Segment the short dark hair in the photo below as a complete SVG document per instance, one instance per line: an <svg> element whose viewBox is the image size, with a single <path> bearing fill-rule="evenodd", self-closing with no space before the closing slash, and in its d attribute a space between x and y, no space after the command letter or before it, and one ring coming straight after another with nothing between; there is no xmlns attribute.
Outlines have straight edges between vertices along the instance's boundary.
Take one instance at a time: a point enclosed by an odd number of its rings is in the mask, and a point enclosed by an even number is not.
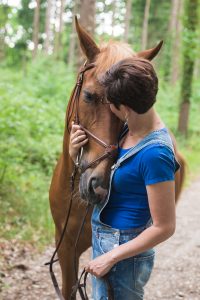
<svg viewBox="0 0 200 300"><path fill-rule="evenodd" d="M100 82L104 87L106 96L109 102L115 105L116 108L119 108L120 104L127 105L140 115L146 112L152 107L156 100L156 96L158 89L158 79L155 71L151 63L147 60L135 57L131 58L124 59L111 66L111 68L100 78Z"/></svg>

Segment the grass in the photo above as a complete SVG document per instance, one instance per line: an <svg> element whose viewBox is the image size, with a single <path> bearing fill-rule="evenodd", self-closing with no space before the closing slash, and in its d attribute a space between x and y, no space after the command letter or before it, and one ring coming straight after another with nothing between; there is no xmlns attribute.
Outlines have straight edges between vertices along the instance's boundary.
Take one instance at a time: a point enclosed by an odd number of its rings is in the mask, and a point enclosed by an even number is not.
<svg viewBox="0 0 200 300"><path fill-rule="evenodd" d="M0 73L0 101L1 105L0 116L0 200L0 210L1 214L0 223L2 229L0 233L3 238L25 240L41 246L50 241L53 235L53 224L49 209L48 196L48 190L54 166L61 150L66 106L74 81L73 70L69 70L63 62L58 62L48 58L41 57L28 65L25 70L2 67ZM157 109L166 124L174 133L177 138L179 148L187 160L189 168L190 180L200 172L200 142L199 138L200 132L200 94L199 83L195 81L191 108L189 129L187 138L178 135L176 130L177 126L179 102L179 86L173 87L161 82L158 98Z"/></svg>

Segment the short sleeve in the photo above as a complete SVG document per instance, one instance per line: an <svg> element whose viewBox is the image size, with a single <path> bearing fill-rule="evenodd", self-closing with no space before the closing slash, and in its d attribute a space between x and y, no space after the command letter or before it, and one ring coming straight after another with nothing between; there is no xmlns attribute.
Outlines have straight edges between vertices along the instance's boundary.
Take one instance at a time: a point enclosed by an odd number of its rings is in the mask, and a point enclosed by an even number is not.
<svg viewBox="0 0 200 300"><path fill-rule="evenodd" d="M141 158L141 163L140 168L141 174L145 183L145 185L148 185L166 181L173 181L176 168L175 162L175 158L173 153L169 148L164 145L152 145L152 146L145 149Z"/></svg>

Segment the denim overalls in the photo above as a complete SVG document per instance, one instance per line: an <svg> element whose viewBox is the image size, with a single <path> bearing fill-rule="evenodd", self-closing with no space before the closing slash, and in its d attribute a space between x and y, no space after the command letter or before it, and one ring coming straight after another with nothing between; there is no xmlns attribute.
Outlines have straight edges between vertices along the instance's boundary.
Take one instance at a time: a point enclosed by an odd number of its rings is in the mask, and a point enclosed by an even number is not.
<svg viewBox="0 0 200 300"><path fill-rule="evenodd" d="M109 191L105 202L95 205L92 216L92 235L93 257L94 258L103 254L122 244L131 240L141 233L147 227L151 226L151 220L143 227L126 230L121 230L113 228L101 222L100 217L101 212L108 202L111 190L112 178L117 168L126 160L148 145L155 144L159 144L170 148L173 153L174 151L171 139L166 129L160 129L162 130L153 131L143 139L134 147L133 147L121 157L117 161L111 168L111 172L109 186ZM115 300L142 300L144 295L144 287L148 280L152 271L154 262L154 249L150 249L150 250L133 257L121 261L114 265L108 274L108 278L113 290ZM103 278L95 278L93 275L92 279L93 293L93 300L103 300L108 299L107 287Z"/></svg>

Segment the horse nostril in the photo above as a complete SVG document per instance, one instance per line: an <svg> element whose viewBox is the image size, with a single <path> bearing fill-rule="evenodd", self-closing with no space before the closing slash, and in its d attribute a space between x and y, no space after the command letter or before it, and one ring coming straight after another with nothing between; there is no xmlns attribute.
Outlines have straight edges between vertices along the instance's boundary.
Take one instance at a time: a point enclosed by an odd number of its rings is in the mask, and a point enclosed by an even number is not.
<svg viewBox="0 0 200 300"><path fill-rule="evenodd" d="M95 189L98 185L98 181L96 177L92 177L89 182L89 190L94 192Z"/></svg>
<svg viewBox="0 0 200 300"><path fill-rule="evenodd" d="M89 188L88 186L89 193L94 195L98 196L98 197L100 201L104 199L105 199L105 198L107 194L108 190L102 187L100 178L96 177L91 177L89 183Z"/></svg>

